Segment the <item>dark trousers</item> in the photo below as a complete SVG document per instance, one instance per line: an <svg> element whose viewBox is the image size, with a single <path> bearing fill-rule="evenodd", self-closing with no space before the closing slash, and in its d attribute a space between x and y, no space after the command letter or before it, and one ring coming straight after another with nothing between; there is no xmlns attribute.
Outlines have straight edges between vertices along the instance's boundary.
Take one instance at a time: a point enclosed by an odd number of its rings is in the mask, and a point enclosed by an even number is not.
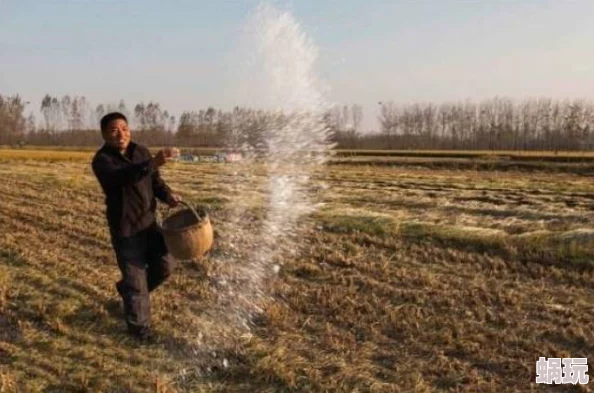
<svg viewBox="0 0 594 393"><path fill-rule="evenodd" d="M129 237L122 237L112 234L112 243L115 251L118 264L122 274L122 279L116 285L123 302L125 317L128 328L131 332L138 332L148 327L150 323L150 299L149 294L171 275L175 266L175 262L169 254L162 235L155 224Z"/></svg>

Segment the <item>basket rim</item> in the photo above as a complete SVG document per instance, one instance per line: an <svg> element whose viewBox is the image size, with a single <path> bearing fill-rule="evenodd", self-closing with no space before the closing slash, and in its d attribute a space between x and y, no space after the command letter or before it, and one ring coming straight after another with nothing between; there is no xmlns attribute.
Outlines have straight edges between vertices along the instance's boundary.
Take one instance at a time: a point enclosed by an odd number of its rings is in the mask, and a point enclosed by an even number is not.
<svg viewBox="0 0 594 393"><path fill-rule="evenodd" d="M209 216L207 212L204 212L204 216L199 221L194 224L189 225L181 228L166 228L164 225L166 221L170 218L188 211L191 213L192 212L188 209L182 210L168 217L160 223L161 230L165 233L177 233L189 231L189 230L198 228L207 224L210 224Z"/></svg>

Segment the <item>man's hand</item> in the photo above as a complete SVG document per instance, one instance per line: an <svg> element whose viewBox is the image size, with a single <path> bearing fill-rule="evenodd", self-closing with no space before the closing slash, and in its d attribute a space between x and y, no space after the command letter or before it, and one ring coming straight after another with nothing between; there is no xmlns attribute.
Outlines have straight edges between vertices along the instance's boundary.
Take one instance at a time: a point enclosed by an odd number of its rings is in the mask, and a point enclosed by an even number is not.
<svg viewBox="0 0 594 393"><path fill-rule="evenodd" d="M163 149L166 159L167 158L175 158L179 156L180 154L180 150L174 147L170 147Z"/></svg>
<svg viewBox="0 0 594 393"><path fill-rule="evenodd" d="M170 195L167 200L167 204L172 208L174 208L178 206L182 201L182 197L176 194L170 194Z"/></svg>
<svg viewBox="0 0 594 393"><path fill-rule="evenodd" d="M166 148L165 149L159 150L154 157L155 164L159 167L163 165L173 158L178 157L180 153L178 148Z"/></svg>

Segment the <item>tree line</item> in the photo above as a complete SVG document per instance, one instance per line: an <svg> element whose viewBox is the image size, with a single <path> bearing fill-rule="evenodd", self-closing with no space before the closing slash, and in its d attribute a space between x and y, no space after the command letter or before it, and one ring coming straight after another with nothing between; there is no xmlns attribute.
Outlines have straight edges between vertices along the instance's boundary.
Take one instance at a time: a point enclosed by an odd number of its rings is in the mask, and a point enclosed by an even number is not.
<svg viewBox="0 0 594 393"><path fill-rule="evenodd" d="M405 148L420 149L507 150L580 150L591 149L594 145L594 103L584 100L554 100L549 98L531 99L518 102L505 98L494 98L476 103L471 101L436 105L431 103L406 105L382 104L379 119L382 137L368 140L369 148L401 149Z"/></svg>
<svg viewBox="0 0 594 393"><path fill-rule="evenodd" d="M320 119L327 128L336 147L346 149L434 149L473 150L584 150L594 148L594 103L586 100L557 100L546 98L518 101L507 98L497 97L479 102L423 103L402 104L380 103L379 130L365 133L361 128L364 114L361 105L336 106L324 112ZM196 147L261 146L266 143L266 129L272 124L278 125L287 121L287 114L241 107L225 110L210 107L196 111L184 111L178 118L155 102L138 103L130 109L122 99L118 104L92 106L84 96L43 97L39 107L41 119L37 120L31 112L27 113L28 103L19 96L0 96L0 145L49 145L94 146L101 144L101 137L97 130L100 117L109 112L118 111L128 116L136 141L153 146L175 144L181 146Z"/></svg>

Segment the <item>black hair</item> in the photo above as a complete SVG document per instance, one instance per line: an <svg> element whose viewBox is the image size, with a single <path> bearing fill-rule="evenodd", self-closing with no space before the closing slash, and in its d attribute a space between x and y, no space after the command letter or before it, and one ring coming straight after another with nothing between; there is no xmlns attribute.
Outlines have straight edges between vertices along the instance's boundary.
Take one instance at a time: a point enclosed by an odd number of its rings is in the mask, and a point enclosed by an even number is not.
<svg viewBox="0 0 594 393"><path fill-rule="evenodd" d="M113 112L107 114L101 118L100 124L101 130L102 132L106 130L111 121L119 119L126 121L127 124L128 122L126 116L119 112Z"/></svg>

